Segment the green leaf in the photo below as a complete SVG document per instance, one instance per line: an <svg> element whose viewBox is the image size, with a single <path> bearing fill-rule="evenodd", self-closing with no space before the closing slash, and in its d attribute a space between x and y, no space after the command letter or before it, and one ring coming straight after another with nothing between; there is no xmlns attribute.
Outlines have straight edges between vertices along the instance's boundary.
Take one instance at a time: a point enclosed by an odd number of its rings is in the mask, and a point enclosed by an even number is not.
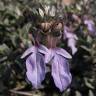
<svg viewBox="0 0 96 96"><path fill-rule="evenodd" d="M89 90L88 96L95 96L92 90Z"/></svg>
<svg viewBox="0 0 96 96"><path fill-rule="evenodd" d="M78 91L75 92L76 95L74 96L82 96L82 94Z"/></svg>
<svg viewBox="0 0 96 96"><path fill-rule="evenodd" d="M85 46L81 45L80 47L89 52L92 50L88 48Z"/></svg>
<svg viewBox="0 0 96 96"><path fill-rule="evenodd" d="M91 44L93 40L92 41L92 37L88 36L87 38L87 42Z"/></svg>
<svg viewBox="0 0 96 96"><path fill-rule="evenodd" d="M20 30L19 35L21 37L27 38L29 30L31 27L31 23L26 23L28 24L25 24L23 28Z"/></svg>
<svg viewBox="0 0 96 96"><path fill-rule="evenodd" d="M96 56L93 60L93 64L96 64Z"/></svg>
<svg viewBox="0 0 96 96"><path fill-rule="evenodd" d="M87 78L84 78L85 84L86 86L92 89L94 89L94 87L91 83L90 81L89 83Z"/></svg>
<svg viewBox="0 0 96 96"><path fill-rule="evenodd" d="M0 44L0 52L1 54L8 53L9 54L11 50L10 49L6 44L2 44L1 46Z"/></svg>
<svg viewBox="0 0 96 96"><path fill-rule="evenodd" d="M0 11L4 11L5 10L4 3L0 1Z"/></svg>

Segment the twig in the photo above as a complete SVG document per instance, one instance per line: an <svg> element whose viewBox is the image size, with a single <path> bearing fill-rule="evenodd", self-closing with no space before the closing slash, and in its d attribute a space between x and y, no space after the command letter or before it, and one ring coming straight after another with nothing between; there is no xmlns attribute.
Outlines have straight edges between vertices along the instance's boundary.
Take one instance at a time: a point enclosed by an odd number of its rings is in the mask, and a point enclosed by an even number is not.
<svg viewBox="0 0 96 96"><path fill-rule="evenodd" d="M28 96L34 96L30 93L21 91L12 90L9 90L9 92L16 94Z"/></svg>

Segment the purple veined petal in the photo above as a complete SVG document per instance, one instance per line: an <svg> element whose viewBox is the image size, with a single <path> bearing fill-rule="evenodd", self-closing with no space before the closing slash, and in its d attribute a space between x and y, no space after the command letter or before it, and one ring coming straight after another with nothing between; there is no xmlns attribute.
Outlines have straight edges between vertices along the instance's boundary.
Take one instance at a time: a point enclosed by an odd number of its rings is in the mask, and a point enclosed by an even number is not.
<svg viewBox="0 0 96 96"><path fill-rule="evenodd" d="M74 34L75 33L71 32L70 28L69 28L66 26L64 26L63 38L65 39L68 38L74 38Z"/></svg>
<svg viewBox="0 0 96 96"><path fill-rule="evenodd" d="M49 63L54 57L55 53L53 49L50 48L49 51L48 49L45 55L45 63Z"/></svg>
<svg viewBox="0 0 96 96"><path fill-rule="evenodd" d="M67 35L68 31L67 29L68 29L65 25L64 27L63 38L64 40L67 39Z"/></svg>
<svg viewBox="0 0 96 96"><path fill-rule="evenodd" d="M63 31L64 29L63 34L63 38L64 40L67 39L66 32L67 34L67 27L65 25L64 27Z"/></svg>
<svg viewBox="0 0 96 96"><path fill-rule="evenodd" d="M23 58L24 58L29 55L29 54L34 52L35 50L35 46L33 46L29 48L23 53L24 54L20 57Z"/></svg>
<svg viewBox="0 0 96 96"><path fill-rule="evenodd" d="M71 74L69 70L69 66L67 60L65 58L58 54L56 54L53 60L52 65L52 76L54 80L54 82L57 88L59 88L61 92L67 89L67 87L71 84L72 78Z"/></svg>
<svg viewBox="0 0 96 96"><path fill-rule="evenodd" d="M85 19L84 24L87 25L88 30L92 32L96 31L95 30L95 25L93 21L94 20L86 20Z"/></svg>
<svg viewBox="0 0 96 96"><path fill-rule="evenodd" d="M46 53L48 50L48 48L43 45L40 45L38 49L38 53L39 52L43 54L47 54Z"/></svg>
<svg viewBox="0 0 96 96"><path fill-rule="evenodd" d="M37 89L38 88L41 86L41 82L44 80L45 76L45 69L44 56L42 54L38 53L33 53L27 58L26 62L26 66L27 72L26 73L28 80L32 83L33 87Z"/></svg>
<svg viewBox="0 0 96 96"><path fill-rule="evenodd" d="M72 57L67 51L61 48L57 48L56 51L56 53L65 57L66 58L71 59Z"/></svg>
<svg viewBox="0 0 96 96"><path fill-rule="evenodd" d="M96 24L92 21L94 20L84 20L84 24L88 25L89 24L94 25Z"/></svg>
<svg viewBox="0 0 96 96"><path fill-rule="evenodd" d="M66 38L74 38L75 39L76 38L77 39L76 35L73 33L66 33Z"/></svg>
<svg viewBox="0 0 96 96"><path fill-rule="evenodd" d="M77 51L76 44L76 40L72 38L71 38L69 39L68 40L68 47L70 47L72 51L73 56Z"/></svg>
<svg viewBox="0 0 96 96"><path fill-rule="evenodd" d="M64 39L68 38L66 39L72 38L76 40L78 40L78 36L77 38L76 34L74 34L74 33L69 30L71 29L67 29L69 28L65 26L64 29L63 35L64 33L63 37Z"/></svg>
<svg viewBox="0 0 96 96"><path fill-rule="evenodd" d="M70 28L69 28L65 26L64 27L64 34L68 40L67 44L68 42L68 47L70 47L72 51L73 56L77 51L76 44L76 40L77 42L78 38L76 35L77 34L75 34L72 32L71 32Z"/></svg>

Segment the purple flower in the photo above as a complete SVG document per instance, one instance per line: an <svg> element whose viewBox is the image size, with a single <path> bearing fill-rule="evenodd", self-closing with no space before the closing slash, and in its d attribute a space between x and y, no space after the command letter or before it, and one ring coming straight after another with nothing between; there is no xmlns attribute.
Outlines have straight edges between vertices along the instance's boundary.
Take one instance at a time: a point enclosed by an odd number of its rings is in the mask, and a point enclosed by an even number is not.
<svg viewBox="0 0 96 96"><path fill-rule="evenodd" d="M58 87L59 88L61 92L65 90L70 84L72 79L71 72L70 74L68 60L66 60L71 58L70 54L65 51L64 49L60 48L52 48L48 50L45 56L45 62L47 63L51 61L52 71L51 73L54 80L54 82L57 88Z"/></svg>
<svg viewBox="0 0 96 96"><path fill-rule="evenodd" d="M96 30L95 23L92 21L94 20L88 19L89 20L85 19L84 22L85 25L87 25L87 28L90 34L92 35L96 35Z"/></svg>
<svg viewBox="0 0 96 96"><path fill-rule="evenodd" d="M26 59L26 67L27 71L26 74L28 79L32 84L34 88L39 88L41 86L41 82L44 80L45 76L45 67L44 58L43 54L45 54L47 48L45 46L41 45L40 44L37 48L37 46L33 46L26 50L22 56L21 58L23 58L27 56L29 57Z"/></svg>
<svg viewBox="0 0 96 96"><path fill-rule="evenodd" d="M67 39L68 41L67 40L68 46L69 47L70 47L72 51L73 56L77 51L76 44L76 43L78 39L79 38L75 35L77 34L74 34L70 28L66 26L64 26L64 30L63 35L64 38L62 39Z"/></svg>
<svg viewBox="0 0 96 96"><path fill-rule="evenodd" d="M68 58L69 59L71 59L71 55L64 50L65 49L59 48L52 48L48 49L44 46L43 45L39 45L37 48L37 46L33 46L26 50L22 56L21 58L26 58L24 57L28 56L26 60L26 67L27 71L26 73L28 80L32 83L33 87L37 89L38 88L40 88L41 84L42 81L44 80L46 71L45 68L46 70L46 63L49 63L51 61L52 70L51 73L54 80L54 82L56 86L57 87L59 88L61 92L67 89L68 86L70 85L72 78L69 68Z"/></svg>

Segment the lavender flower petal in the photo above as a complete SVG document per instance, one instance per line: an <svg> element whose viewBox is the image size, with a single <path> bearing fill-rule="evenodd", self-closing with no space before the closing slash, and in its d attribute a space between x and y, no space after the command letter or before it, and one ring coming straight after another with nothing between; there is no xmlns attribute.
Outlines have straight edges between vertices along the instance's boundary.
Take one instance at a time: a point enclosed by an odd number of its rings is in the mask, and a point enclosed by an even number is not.
<svg viewBox="0 0 96 96"><path fill-rule="evenodd" d="M35 48L33 45L32 47L28 48L23 54L21 57L22 58L24 58L29 55L29 54L34 52Z"/></svg>
<svg viewBox="0 0 96 96"><path fill-rule="evenodd" d="M68 41L67 44L68 42L68 47L70 47L72 51L73 56L77 51L76 44L77 39L78 41L78 37L72 32L71 32L70 28L69 28L65 26L64 27L64 40L65 38L69 40Z"/></svg>
<svg viewBox="0 0 96 96"><path fill-rule="evenodd" d="M54 82L57 88L59 88L61 92L63 91L70 85L72 78L69 68L69 66L68 62L66 58L69 58L70 60L71 57L72 56L63 49L61 48L53 48L55 49L50 49L49 52L49 54L47 52L48 57L49 55L48 60L50 60L51 57L52 61L51 63L52 65L52 73L51 73L54 80Z"/></svg>
<svg viewBox="0 0 96 96"><path fill-rule="evenodd" d="M42 54L38 53L33 53L27 58L26 63L26 67L27 71L26 74L28 79L32 84L34 88L39 88L41 86L41 82L44 80L45 74L45 69L44 58Z"/></svg>
<svg viewBox="0 0 96 96"><path fill-rule="evenodd" d="M56 53L65 57L66 58L71 59L72 57L67 51L61 48L58 48L56 52Z"/></svg>
<svg viewBox="0 0 96 96"><path fill-rule="evenodd" d="M70 29L66 26L64 26L63 38L64 40L69 38L73 38L73 34Z"/></svg>
<svg viewBox="0 0 96 96"><path fill-rule="evenodd" d="M87 25L87 28L90 33L90 34L95 35L96 35L96 31L95 22L94 24L93 20L88 19L90 20L86 20L85 19L84 24Z"/></svg>
<svg viewBox="0 0 96 96"><path fill-rule="evenodd" d="M62 56L58 54L55 54L52 65L52 76L54 80L56 87L58 87L59 88L61 92L65 90L66 90L66 88L70 85L72 78L71 74L69 70L69 66L67 60Z"/></svg>
<svg viewBox="0 0 96 96"><path fill-rule="evenodd" d="M91 20L85 20L84 22L85 26L86 24L89 31L93 31L95 23L94 25L94 22Z"/></svg>
<svg viewBox="0 0 96 96"><path fill-rule="evenodd" d="M49 51L48 49L45 55L45 63L49 63L54 57L54 53L55 54L53 49L49 49Z"/></svg>
<svg viewBox="0 0 96 96"><path fill-rule="evenodd" d="M43 54L47 54L46 53L48 50L48 48L43 45L40 45L38 49L38 53L39 52Z"/></svg>
<svg viewBox="0 0 96 96"><path fill-rule="evenodd" d="M70 38L69 40L68 38L68 47L70 47L72 51L73 56L77 51L76 44L76 40L74 38Z"/></svg>
<svg viewBox="0 0 96 96"><path fill-rule="evenodd" d="M71 31L71 29L65 26L64 27L63 37L67 38L65 39L74 38L76 40L78 40L78 37L74 34L75 33Z"/></svg>
<svg viewBox="0 0 96 96"><path fill-rule="evenodd" d="M27 56L27 55L31 55L26 59L26 67L27 71L26 74L28 79L32 84L34 88L39 88L41 86L41 82L44 80L45 74L45 70L44 55L43 54L47 53L45 52L47 49L45 46L41 45L39 46L33 46L27 49L24 53L21 58L23 58ZM33 54L30 54L31 53Z"/></svg>

